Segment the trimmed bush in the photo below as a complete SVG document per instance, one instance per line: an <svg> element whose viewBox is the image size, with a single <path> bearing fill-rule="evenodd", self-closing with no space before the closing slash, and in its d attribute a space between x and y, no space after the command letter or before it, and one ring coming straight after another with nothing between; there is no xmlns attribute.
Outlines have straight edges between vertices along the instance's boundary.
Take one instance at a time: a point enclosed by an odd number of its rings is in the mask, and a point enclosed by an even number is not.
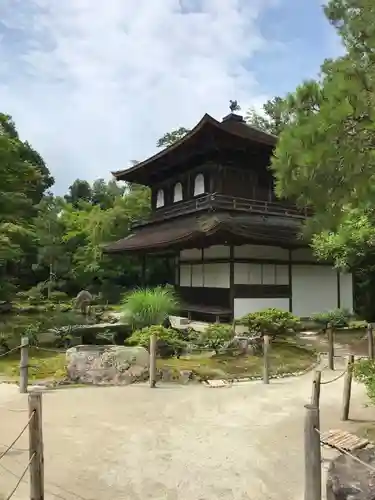
<svg viewBox="0 0 375 500"><path fill-rule="evenodd" d="M205 331L201 333L199 337L198 344L204 347L214 350L216 354L225 347L228 342L233 338L233 329L231 325L215 323L208 326Z"/></svg>
<svg viewBox="0 0 375 500"><path fill-rule="evenodd" d="M354 365L354 376L357 381L364 383L367 391L368 396L373 404L375 404L375 361L368 359L358 361Z"/></svg>
<svg viewBox="0 0 375 500"><path fill-rule="evenodd" d="M347 327L351 318L351 314L348 309L342 308L343 309L338 308L330 311L326 311L314 314L311 318L314 322L320 324L323 330L326 330L328 323L331 323L332 327L339 328Z"/></svg>
<svg viewBox="0 0 375 500"><path fill-rule="evenodd" d="M238 323L248 328L248 333L261 336L265 334L271 335L273 340L278 336L284 336L294 334L302 327L299 318L289 312L273 308L269 308L262 311L251 313L241 318Z"/></svg>
<svg viewBox="0 0 375 500"><path fill-rule="evenodd" d="M180 337L176 330L162 327L164 326L155 325L134 331L132 335L125 341L125 345L139 345L149 350L150 336L155 333L157 340L157 354L161 357L169 357L180 354L186 346L186 344Z"/></svg>

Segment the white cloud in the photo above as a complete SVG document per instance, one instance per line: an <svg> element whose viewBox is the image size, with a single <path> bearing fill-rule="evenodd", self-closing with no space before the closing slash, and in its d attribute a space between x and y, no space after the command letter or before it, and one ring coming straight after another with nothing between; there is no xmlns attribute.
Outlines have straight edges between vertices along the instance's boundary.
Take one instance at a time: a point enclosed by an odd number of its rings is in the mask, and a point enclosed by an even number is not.
<svg viewBox="0 0 375 500"><path fill-rule="evenodd" d="M106 0L2 0L0 7L0 91L1 111L12 114L23 137L31 141L46 159L56 179L58 191L64 190L77 177L89 179L108 177L109 171L123 168L133 159L142 159L155 151L156 140L165 132L180 126L193 126L206 111L219 118L228 112L228 99L237 99L245 110L249 105L258 106L265 100L252 74L242 66L258 51L270 49L258 30L258 16L275 0Z"/></svg>

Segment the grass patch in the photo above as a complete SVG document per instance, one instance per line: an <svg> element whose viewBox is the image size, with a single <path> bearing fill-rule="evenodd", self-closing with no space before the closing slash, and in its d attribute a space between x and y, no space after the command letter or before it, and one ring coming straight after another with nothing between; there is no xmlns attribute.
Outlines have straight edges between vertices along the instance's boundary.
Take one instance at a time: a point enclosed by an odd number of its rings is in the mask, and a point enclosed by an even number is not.
<svg viewBox="0 0 375 500"><path fill-rule="evenodd" d="M64 378L66 373L66 361L65 352L57 353L42 351L33 348L29 348L29 380L35 380L54 379L58 380ZM16 351L4 356L0 357L0 377L17 381L19 380L20 351Z"/></svg>
<svg viewBox="0 0 375 500"><path fill-rule="evenodd" d="M261 356L249 356L212 355L204 354L196 354L180 358L158 359L157 364L158 368L169 368L177 370L190 370L200 378L220 378L227 379L235 377L258 376L262 374L263 360ZM291 341L276 341L271 344L270 353L270 374L275 375L301 371L309 368L316 359L315 351L300 346ZM66 361L65 352L57 353L42 351L30 347L29 352L29 377L30 381L50 379L59 380L64 378L66 373ZM0 377L12 380L18 381L19 375L20 352L16 351L0 358Z"/></svg>
<svg viewBox="0 0 375 500"><path fill-rule="evenodd" d="M220 378L227 379L235 377L237 378L251 376L262 376L263 360L261 356L239 356L217 355L208 356L206 353L177 358L165 359L158 359L157 364L158 369L169 368L177 370L190 370L195 374L203 378ZM301 347L292 342L287 342L276 341L272 343L270 351L270 373L273 375L278 375L300 371L308 369L316 359L315 351Z"/></svg>

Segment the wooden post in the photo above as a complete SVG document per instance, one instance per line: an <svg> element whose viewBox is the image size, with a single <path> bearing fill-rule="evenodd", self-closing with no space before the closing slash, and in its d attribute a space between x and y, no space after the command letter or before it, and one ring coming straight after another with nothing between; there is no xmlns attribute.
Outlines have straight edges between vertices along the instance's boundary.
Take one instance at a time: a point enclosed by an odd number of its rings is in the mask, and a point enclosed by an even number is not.
<svg viewBox="0 0 375 500"><path fill-rule="evenodd" d="M269 384L269 355L268 357L269 349L269 335L265 334L263 337L263 380L264 384Z"/></svg>
<svg viewBox="0 0 375 500"><path fill-rule="evenodd" d="M29 341L28 337L23 336L21 340L20 357L20 381L19 385L20 389L20 393L27 393L28 389L28 353Z"/></svg>
<svg viewBox="0 0 375 500"><path fill-rule="evenodd" d="M373 332L373 328L371 323L369 323L367 327L368 347L368 355L369 359L373 360L374 358L374 345Z"/></svg>
<svg viewBox="0 0 375 500"><path fill-rule="evenodd" d="M334 370L334 338L332 325L329 322L327 326L328 344L328 367L330 370Z"/></svg>
<svg viewBox="0 0 375 500"><path fill-rule="evenodd" d="M312 388L312 392L311 403L314 407L319 408L320 400L321 377L321 372L320 370L316 370L314 374L313 384Z"/></svg>
<svg viewBox="0 0 375 500"><path fill-rule="evenodd" d="M304 500L321 500L322 489L321 456L320 435L315 431L320 429L319 420L319 409L313 405L305 405L306 410L304 428L304 443L305 465L305 485Z"/></svg>
<svg viewBox="0 0 375 500"><path fill-rule="evenodd" d="M347 363L347 369L344 380L343 399L342 406L341 421L347 421L349 417L350 403L351 393L352 379L353 373L354 355L349 355Z"/></svg>
<svg viewBox="0 0 375 500"><path fill-rule="evenodd" d="M151 388L155 388L156 384L156 349L157 339L155 334L150 335L150 354L149 352L150 358L150 369L149 378L150 386Z"/></svg>
<svg viewBox="0 0 375 500"><path fill-rule="evenodd" d="M44 500L44 463L43 444L42 421L42 394L37 392L31 392L28 397L29 417L33 416L29 425L29 458L33 457L30 466L30 500Z"/></svg>

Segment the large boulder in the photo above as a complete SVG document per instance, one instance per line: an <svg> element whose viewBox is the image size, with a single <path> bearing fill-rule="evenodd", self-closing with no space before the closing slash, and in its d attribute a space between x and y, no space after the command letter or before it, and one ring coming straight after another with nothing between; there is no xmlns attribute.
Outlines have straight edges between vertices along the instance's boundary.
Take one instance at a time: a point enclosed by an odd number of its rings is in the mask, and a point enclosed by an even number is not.
<svg viewBox="0 0 375 500"><path fill-rule="evenodd" d="M68 349L66 353L67 361L67 371L69 379L77 383L89 383L97 385L126 385L133 382L146 380L149 372L149 355L146 349L142 347L131 347L108 345L80 345Z"/></svg>

